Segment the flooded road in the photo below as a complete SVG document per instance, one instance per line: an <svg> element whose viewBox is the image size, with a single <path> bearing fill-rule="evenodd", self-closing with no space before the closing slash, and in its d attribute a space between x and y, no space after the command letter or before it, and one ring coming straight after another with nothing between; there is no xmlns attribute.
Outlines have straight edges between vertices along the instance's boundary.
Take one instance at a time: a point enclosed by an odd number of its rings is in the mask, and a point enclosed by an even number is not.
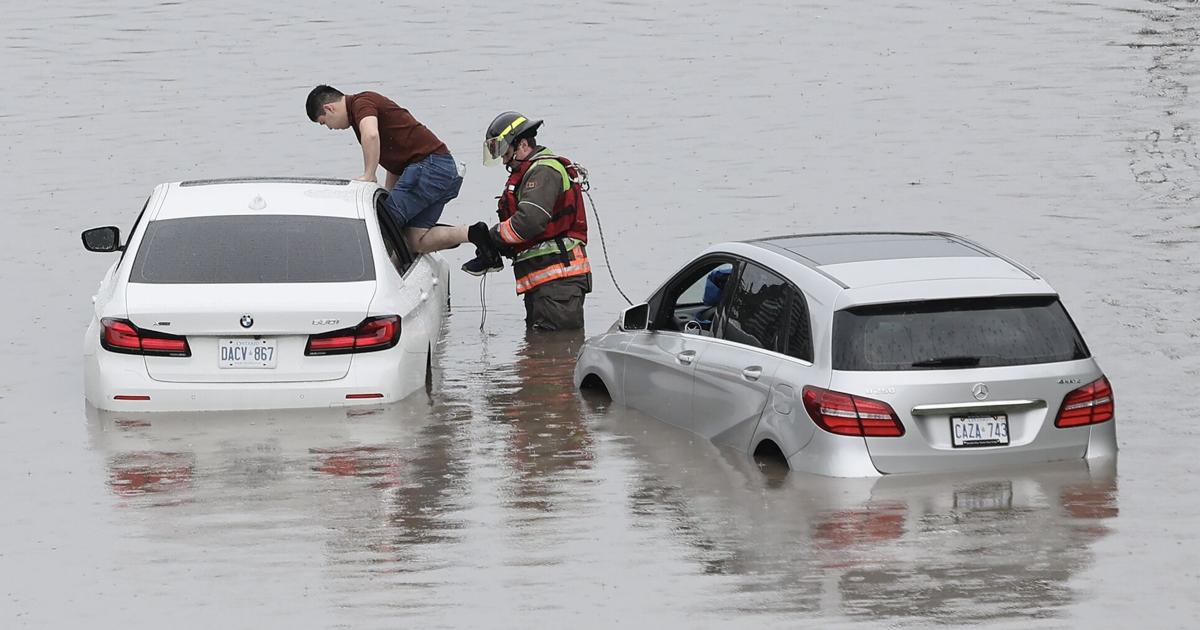
<svg viewBox="0 0 1200 630"><path fill-rule="evenodd" d="M0 112L5 229L1 231L0 466L0 627L486 627L656 625L667 627L919 627L976 623L993 627L1195 627L1200 625L1200 502L1194 393L1200 378L1200 102L1200 3L1156 0L821 3L618 2L505 7L472 1L374 6L364 15L307 0L262 10L245 3L7 3L0 29L0 78L9 94ZM451 310L433 391L389 407L307 412L144 416L88 412L83 405L81 347L93 291L111 258L82 251L78 233L89 226L130 224L158 182L236 175L352 176L361 164L352 133L330 133L306 120L301 104L313 84L391 95L433 129L470 168L447 222L492 218L503 174L476 163L482 130L498 111L515 109L547 119L540 140L588 167L613 269L628 296L641 299L688 257L713 241L800 232L863 229L945 230L962 234L1032 267L1057 288L1117 392L1119 456L1115 463L1070 463L977 475L826 480L766 468L635 413L574 392L569 380L581 335L526 339L510 274L489 277L483 330L479 283L455 271ZM599 264L586 334L600 333L625 304ZM462 248L446 255L455 268L471 254Z"/></svg>

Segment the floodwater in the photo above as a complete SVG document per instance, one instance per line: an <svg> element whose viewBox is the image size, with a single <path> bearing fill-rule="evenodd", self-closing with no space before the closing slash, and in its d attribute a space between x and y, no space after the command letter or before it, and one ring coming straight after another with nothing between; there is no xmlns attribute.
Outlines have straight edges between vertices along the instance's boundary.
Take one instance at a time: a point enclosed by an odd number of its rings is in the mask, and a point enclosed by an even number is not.
<svg viewBox="0 0 1200 630"><path fill-rule="evenodd" d="M1197 627L1200 623L1200 501L1196 405L1200 368L1200 120L1200 6L1193 0L792 2L571 2L505 5L466 0L362 5L321 3L27 2L5 0L0 35L3 304L0 323L0 627L387 628L403 627L954 627ZM589 167L612 270L630 298L641 299L688 257L714 240L845 229L934 229L962 233L1028 265L1056 285L1117 392L1120 456L1092 467L1080 462L976 475L830 480L790 475L573 390L569 379L580 335L526 339L510 275L488 279L484 327L478 282L457 272L434 391L388 407L316 412L150 416L88 412L83 403L80 345L94 288L112 258L82 251L79 230L99 225L129 226L155 183L232 175L353 176L361 166L353 136L309 124L300 103L318 82L388 94L412 110L472 166L446 221L488 219L504 174L476 163L482 130L497 112L512 108L547 119L541 140ZM624 304L607 273L595 227L596 290L588 300L587 334L603 331ZM446 255L455 268L471 254L462 248Z"/></svg>

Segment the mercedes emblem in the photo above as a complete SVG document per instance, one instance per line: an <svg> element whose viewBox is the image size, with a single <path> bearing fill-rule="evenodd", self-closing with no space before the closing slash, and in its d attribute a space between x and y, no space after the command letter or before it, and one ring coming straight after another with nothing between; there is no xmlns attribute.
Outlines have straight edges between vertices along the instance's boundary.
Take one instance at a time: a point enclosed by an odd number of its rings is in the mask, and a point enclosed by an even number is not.
<svg viewBox="0 0 1200 630"><path fill-rule="evenodd" d="M972 388L972 394L975 399L981 401L986 399L989 394L989 389L987 385L983 383L977 383Z"/></svg>

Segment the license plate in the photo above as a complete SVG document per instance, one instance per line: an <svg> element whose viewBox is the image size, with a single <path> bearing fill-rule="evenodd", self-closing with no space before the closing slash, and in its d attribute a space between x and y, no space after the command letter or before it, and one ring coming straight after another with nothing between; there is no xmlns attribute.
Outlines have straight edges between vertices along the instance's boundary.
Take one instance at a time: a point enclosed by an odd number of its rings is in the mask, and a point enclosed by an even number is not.
<svg viewBox="0 0 1200 630"><path fill-rule="evenodd" d="M1000 446L1009 444L1008 422L1006 414L1000 415L951 417L951 427L952 447Z"/></svg>
<svg viewBox="0 0 1200 630"><path fill-rule="evenodd" d="M276 339L257 339L233 338L233 339L219 339L219 346L218 367L224 369L272 369L276 367Z"/></svg>

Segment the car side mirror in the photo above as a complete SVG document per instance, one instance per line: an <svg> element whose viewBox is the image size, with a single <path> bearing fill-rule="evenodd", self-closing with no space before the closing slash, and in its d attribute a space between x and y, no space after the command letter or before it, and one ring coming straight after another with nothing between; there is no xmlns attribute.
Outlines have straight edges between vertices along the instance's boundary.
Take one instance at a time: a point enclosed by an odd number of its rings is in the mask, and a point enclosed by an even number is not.
<svg viewBox="0 0 1200 630"><path fill-rule="evenodd" d="M621 325L622 329L627 330L644 330L648 328L648 304L644 303L626 309L622 314Z"/></svg>
<svg viewBox="0 0 1200 630"><path fill-rule="evenodd" d="M119 251L123 249L120 244L120 235L119 228L112 226L105 226L86 230L82 232L82 240L85 247L88 251L97 252L108 252Z"/></svg>

